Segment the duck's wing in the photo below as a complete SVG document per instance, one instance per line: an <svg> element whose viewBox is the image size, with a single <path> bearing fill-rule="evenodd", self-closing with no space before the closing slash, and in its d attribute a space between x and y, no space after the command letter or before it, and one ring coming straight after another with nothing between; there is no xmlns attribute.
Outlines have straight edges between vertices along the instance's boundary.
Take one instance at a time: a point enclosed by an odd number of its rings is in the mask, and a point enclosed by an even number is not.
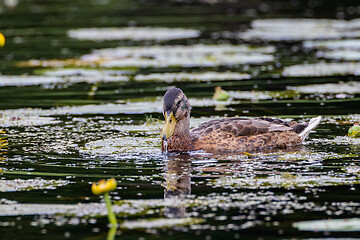
<svg viewBox="0 0 360 240"><path fill-rule="evenodd" d="M191 132L194 136L203 137L211 135L225 136L226 133L227 138L233 137L246 136L251 136L275 131L279 132L286 131L290 131L294 128L287 123L282 121L281 120L277 121L273 119L257 119L235 118L225 118L223 119L212 120L202 124L197 128L192 130Z"/></svg>
<svg viewBox="0 0 360 240"><path fill-rule="evenodd" d="M266 121L270 123L283 125L289 127L291 127L291 130L297 133L301 133L309 124L309 122L305 123L300 123L293 121L288 122L278 118L274 118L261 117L255 119Z"/></svg>

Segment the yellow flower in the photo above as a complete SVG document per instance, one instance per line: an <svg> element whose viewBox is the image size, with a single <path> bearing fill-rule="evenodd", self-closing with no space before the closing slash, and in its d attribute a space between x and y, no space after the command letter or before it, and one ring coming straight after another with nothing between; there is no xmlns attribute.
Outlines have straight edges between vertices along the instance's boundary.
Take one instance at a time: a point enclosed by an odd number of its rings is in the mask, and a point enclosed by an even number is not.
<svg viewBox="0 0 360 240"><path fill-rule="evenodd" d="M4 35L0 33L0 47L3 47L5 44L5 39Z"/></svg>
<svg viewBox="0 0 360 240"><path fill-rule="evenodd" d="M93 194L98 195L103 194L107 192L110 192L116 189L117 183L115 179L114 178L108 179L110 180L105 181L105 179L100 180L97 184L95 183L93 183L91 188L93 193Z"/></svg>

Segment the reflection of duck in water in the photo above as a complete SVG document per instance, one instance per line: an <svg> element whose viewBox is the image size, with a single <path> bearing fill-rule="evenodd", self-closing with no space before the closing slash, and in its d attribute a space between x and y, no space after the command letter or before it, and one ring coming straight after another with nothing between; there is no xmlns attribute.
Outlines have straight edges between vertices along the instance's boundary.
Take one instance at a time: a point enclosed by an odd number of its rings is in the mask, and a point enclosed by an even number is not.
<svg viewBox="0 0 360 240"><path fill-rule="evenodd" d="M162 139L162 151L174 151L178 152L202 150L210 152L251 152L264 149L289 148L301 144L305 138L309 135L310 131L316 127L320 123L321 117L312 118L309 122L300 124L295 122L285 122L280 119L262 118L251 119L243 118L228 118L213 120L204 123L190 132L190 105L184 93L178 88L172 88L166 92L163 98L163 112L165 119L165 124L161 133Z"/></svg>
<svg viewBox="0 0 360 240"><path fill-rule="evenodd" d="M168 217L184 217L186 212L186 207L182 205L182 201L186 199L191 192L191 163L189 155L179 155L175 156L169 156L169 159L165 167L165 172L164 177L165 181L163 185L165 187L164 194L164 199L171 199L176 200L174 206L165 208L165 215ZM175 205L178 204L178 206Z"/></svg>

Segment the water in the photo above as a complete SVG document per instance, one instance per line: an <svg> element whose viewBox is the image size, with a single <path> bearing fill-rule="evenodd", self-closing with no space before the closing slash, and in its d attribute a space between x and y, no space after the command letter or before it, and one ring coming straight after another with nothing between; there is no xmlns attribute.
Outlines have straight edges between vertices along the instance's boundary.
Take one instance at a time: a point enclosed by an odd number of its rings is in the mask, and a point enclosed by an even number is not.
<svg viewBox="0 0 360 240"><path fill-rule="evenodd" d="M101 197L91 194L91 183L115 177L119 186L111 194L119 224L115 239L313 239L359 239L358 229L340 228L345 223L359 224L360 141L346 136L349 126L360 119L358 104L360 95L357 57L359 25L356 2L254 1L228 2L200 0L189 3L178 1L75 1L47 2L32 0L13 6L0 5L0 31L6 36L6 46L0 49L0 172L0 239L90 239L104 239L115 231L108 228L105 206ZM292 151L234 155L216 155L200 152L177 154L162 154L159 134L163 124L161 97L170 86L181 87L191 103L191 126L195 127L203 122L220 117L242 116L246 117L267 116L306 122L314 116L323 115L321 123L300 148ZM215 86L222 86L231 96L227 101L212 100ZM290 18L309 18L294 23ZM321 220L337 219L327 222Z"/></svg>
<svg viewBox="0 0 360 240"><path fill-rule="evenodd" d="M163 153L166 154L168 153L168 145L167 140L164 140L163 143Z"/></svg>

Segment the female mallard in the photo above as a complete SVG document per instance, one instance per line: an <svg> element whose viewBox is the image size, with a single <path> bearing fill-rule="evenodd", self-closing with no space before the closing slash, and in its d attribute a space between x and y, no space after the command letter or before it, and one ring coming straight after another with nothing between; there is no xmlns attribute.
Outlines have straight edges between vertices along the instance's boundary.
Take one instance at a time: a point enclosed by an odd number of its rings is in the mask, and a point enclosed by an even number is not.
<svg viewBox="0 0 360 240"><path fill-rule="evenodd" d="M197 128L190 131L190 106L187 98L180 88L172 88L166 92L163 98L163 114L165 118L165 123L161 133L162 139L162 151L171 151L180 152L202 150L209 152L252 152L263 149L288 148L301 144L309 134L311 130L317 127L321 120L321 116L312 119L306 123L286 122L279 119L265 118L248 119L246 118L228 118L213 120L203 123Z"/></svg>

